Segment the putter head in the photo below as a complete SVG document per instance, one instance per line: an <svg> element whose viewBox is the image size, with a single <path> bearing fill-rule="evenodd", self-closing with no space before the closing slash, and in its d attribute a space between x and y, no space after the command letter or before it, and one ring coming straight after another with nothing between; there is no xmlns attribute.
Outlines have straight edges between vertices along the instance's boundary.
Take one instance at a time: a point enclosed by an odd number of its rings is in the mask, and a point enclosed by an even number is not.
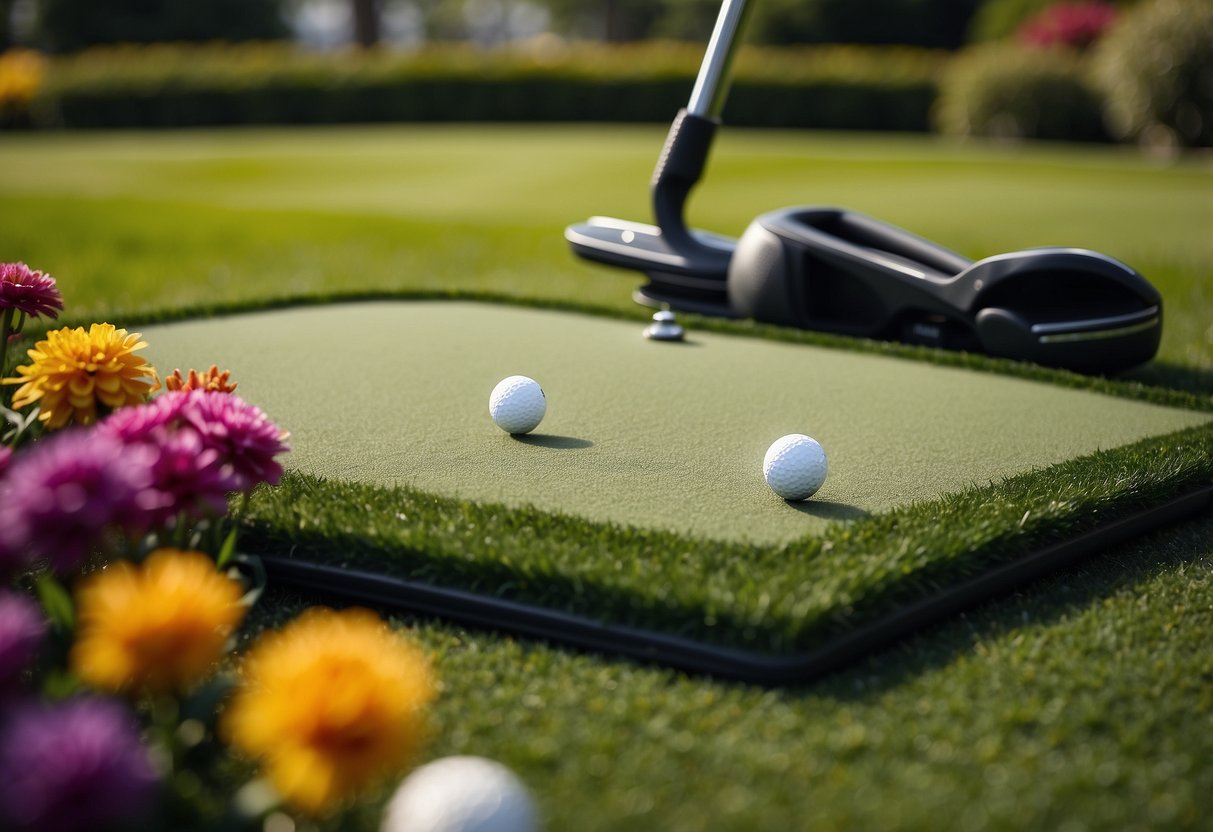
<svg viewBox="0 0 1213 832"><path fill-rule="evenodd" d="M637 302L658 308L667 307L677 310L719 317L734 317L725 287L729 263L736 243L730 238L695 229L682 236L663 232L659 226L625 220L595 216L586 222L569 226L565 231L565 237L575 254L585 259L611 266L642 272L648 276L649 282L636 290L633 296Z"/></svg>
<svg viewBox="0 0 1213 832"><path fill-rule="evenodd" d="M819 331L985 353L1088 373L1114 373L1149 360L1156 353L1161 334L1161 298L1152 285L1131 268L1105 255L1078 249L1038 249L990 257L977 263L904 230L857 213L831 208L797 207L770 213L757 218L740 238L729 268L728 296L735 313L762 321Z"/></svg>
<svg viewBox="0 0 1213 832"><path fill-rule="evenodd" d="M1135 270L1106 255L1083 249L1045 248L1009 253L981 260L956 278L971 296L969 306L978 340L987 353L1088 373L1113 373L1149 361L1157 353L1162 331L1162 298L1155 288Z"/></svg>

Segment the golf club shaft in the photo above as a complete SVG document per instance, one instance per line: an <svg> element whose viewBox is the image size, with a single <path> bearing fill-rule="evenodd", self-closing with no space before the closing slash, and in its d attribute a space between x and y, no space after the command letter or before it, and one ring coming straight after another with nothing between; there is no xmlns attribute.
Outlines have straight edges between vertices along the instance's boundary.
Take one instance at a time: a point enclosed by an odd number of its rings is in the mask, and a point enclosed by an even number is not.
<svg viewBox="0 0 1213 832"><path fill-rule="evenodd" d="M693 115L713 119L719 119L727 96L731 66L741 39L749 7L747 0L724 0L710 41L686 110Z"/></svg>

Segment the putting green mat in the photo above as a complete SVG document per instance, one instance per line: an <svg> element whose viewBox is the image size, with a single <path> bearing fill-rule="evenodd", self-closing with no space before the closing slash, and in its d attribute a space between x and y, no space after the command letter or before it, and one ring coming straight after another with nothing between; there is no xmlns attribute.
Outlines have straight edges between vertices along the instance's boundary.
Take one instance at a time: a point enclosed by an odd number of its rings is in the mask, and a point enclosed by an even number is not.
<svg viewBox="0 0 1213 832"><path fill-rule="evenodd" d="M691 330L685 343L657 343L641 338L642 324L560 311L463 301L379 301L259 312L145 327L146 355L161 373L217 365L231 370L241 393L292 434L288 468L329 478L414 487L440 495L557 512L588 519L726 541L779 543L821 532L832 521L856 519L1210 421L1210 415L1008 377L861 353ZM762 457L771 441L790 432L817 437L829 455L829 478L814 500L789 504L768 491L762 476ZM492 425L486 406L495 382L515 373L538 379L548 398L548 413L534 435L509 437Z"/></svg>

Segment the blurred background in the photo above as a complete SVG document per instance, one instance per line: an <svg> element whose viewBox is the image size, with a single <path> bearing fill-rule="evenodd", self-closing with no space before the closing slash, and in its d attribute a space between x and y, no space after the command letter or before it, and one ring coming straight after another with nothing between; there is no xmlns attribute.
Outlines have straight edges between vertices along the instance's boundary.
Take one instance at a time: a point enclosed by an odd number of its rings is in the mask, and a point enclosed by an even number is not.
<svg viewBox="0 0 1213 832"><path fill-rule="evenodd" d="M686 96L719 7L711 0L0 0L0 124L6 127L118 127L426 121L667 121ZM735 125L928 132L965 136L1138 143L1159 155L1213 144L1213 0L766 0L756 4L725 120Z"/></svg>

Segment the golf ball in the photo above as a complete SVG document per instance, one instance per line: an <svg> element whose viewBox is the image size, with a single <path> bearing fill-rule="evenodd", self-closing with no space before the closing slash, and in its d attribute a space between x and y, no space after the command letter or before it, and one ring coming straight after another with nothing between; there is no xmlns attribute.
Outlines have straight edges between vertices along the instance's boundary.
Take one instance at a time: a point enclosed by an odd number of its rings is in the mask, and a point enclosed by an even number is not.
<svg viewBox="0 0 1213 832"><path fill-rule="evenodd" d="M504 379L496 385L490 396L489 411L494 423L509 434L525 434L535 429L541 423L546 411L546 399L543 391L536 381L526 376L514 375Z"/></svg>
<svg viewBox="0 0 1213 832"><path fill-rule="evenodd" d="M767 483L777 495L787 500L803 500L817 492L825 481L828 467L825 451L815 439L802 434L792 434L781 437L770 446L764 458L763 471Z"/></svg>
<svg viewBox="0 0 1213 832"><path fill-rule="evenodd" d="M380 832L534 832L537 827L537 813L527 789L508 768L492 760L471 756L454 756L440 759L419 768L403 781L388 804Z"/></svg>

